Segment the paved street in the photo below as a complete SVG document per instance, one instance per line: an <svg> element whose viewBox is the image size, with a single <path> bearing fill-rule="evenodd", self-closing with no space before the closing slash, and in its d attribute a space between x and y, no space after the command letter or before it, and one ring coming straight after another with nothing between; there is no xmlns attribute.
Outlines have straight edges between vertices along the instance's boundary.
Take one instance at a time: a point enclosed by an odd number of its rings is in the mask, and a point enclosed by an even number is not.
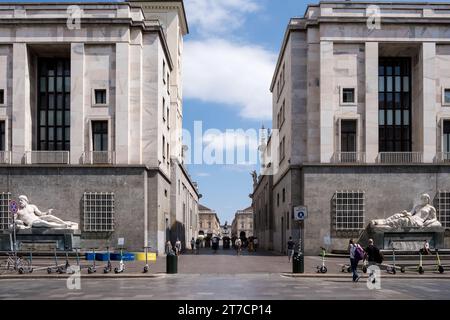
<svg viewBox="0 0 450 320"><path fill-rule="evenodd" d="M204 275L187 274L183 275L165 275L157 278L145 279L81 279L81 290L68 290L64 279L5 280L0 281L0 299L131 299L160 299L175 300L179 299L200 300L222 299L227 300L251 299L260 300L270 299L277 300L322 299L426 299L450 299L450 280L442 280L388 279L381 282L381 290L369 290L363 280L354 284L348 279L330 279L290 278L274 274Z"/></svg>
<svg viewBox="0 0 450 320"><path fill-rule="evenodd" d="M80 281L82 290L68 290L66 284L66 279L57 279L55 274L48 278L39 278L27 279L27 274L18 279L10 279L0 278L0 299L157 299L192 299L196 300L213 299L309 299L450 299L450 279L447 274L441 276L430 271L426 274L437 278L433 279L418 279L416 273L410 272L409 275L417 278L408 278L408 273L395 278L382 272L381 290L369 290L363 277L358 284L351 283L350 274L340 272L339 264L347 259L328 259L327 263L329 271L326 278L296 278L283 275L291 272L291 264L287 262L287 257L264 252L250 254L246 252L241 256L235 256L234 251L219 251L215 255L208 249L203 249L200 255L182 255L179 260L179 275L165 275L165 257L160 257L157 262L151 264L151 270L155 277L123 278L129 275L140 276L143 262L128 263L126 273L115 279L113 273L104 279L83 277ZM305 272L314 275L316 266L321 262L320 257L306 257ZM45 270L33 272L32 277L47 276ZM102 276L101 269L96 276ZM45 261L37 258L38 263ZM87 270L82 270L84 276Z"/></svg>

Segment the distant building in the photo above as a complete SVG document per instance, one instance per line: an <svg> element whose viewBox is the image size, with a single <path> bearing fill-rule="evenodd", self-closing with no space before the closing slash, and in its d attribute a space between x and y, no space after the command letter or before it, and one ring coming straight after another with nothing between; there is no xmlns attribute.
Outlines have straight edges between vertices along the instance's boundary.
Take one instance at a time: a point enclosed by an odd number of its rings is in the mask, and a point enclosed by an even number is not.
<svg viewBox="0 0 450 320"><path fill-rule="evenodd" d="M220 221L215 211L200 204L199 206L199 210L198 214L199 218L199 235L203 235L212 237L213 236L220 236L221 232Z"/></svg>
<svg viewBox="0 0 450 320"><path fill-rule="evenodd" d="M242 210L238 210L235 215L235 217L232 223L232 228L231 232L232 236L235 236L240 237L242 233L245 233L245 237L248 237L253 236L253 211L252 207L248 207L248 208Z"/></svg>
<svg viewBox="0 0 450 320"><path fill-rule="evenodd" d="M221 232L221 237L231 237L231 227L233 226L229 225L228 224L226 220L225 224L220 226Z"/></svg>

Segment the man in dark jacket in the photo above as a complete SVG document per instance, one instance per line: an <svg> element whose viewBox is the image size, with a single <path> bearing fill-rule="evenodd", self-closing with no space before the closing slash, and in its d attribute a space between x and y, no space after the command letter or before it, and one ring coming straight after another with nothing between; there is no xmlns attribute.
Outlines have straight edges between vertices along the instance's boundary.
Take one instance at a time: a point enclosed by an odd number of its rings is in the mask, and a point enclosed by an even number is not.
<svg viewBox="0 0 450 320"><path fill-rule="evenodd" d="M366 258L369 264L369 265L378 264L382 263L383 259L382 255L380 251L374 244L373 239L369 239L369 244L367 248L365 250L366 254Z"/></svg>

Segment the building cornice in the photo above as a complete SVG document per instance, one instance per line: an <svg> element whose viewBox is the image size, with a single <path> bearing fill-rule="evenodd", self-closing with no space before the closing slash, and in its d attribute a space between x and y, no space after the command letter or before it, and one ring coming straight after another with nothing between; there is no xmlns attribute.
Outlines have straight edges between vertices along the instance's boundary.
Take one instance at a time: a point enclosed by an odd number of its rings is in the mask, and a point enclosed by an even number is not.
<svg viewBox="0 0 450 320"><path fill-rule="evenodd" d="M183 0L127 0L133 7L138 6L142 7L143 9L167 11L172 10L177 10L180 18L183 35L189 34L189 28L186 15L186 12Z"/></svg>

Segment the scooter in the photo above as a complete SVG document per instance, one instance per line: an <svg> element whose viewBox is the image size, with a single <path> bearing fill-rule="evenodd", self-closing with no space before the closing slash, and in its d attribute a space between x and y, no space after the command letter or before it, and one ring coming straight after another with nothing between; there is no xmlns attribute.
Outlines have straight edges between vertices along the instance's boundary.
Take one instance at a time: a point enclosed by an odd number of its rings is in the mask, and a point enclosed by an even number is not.
<svg viewBox="0 0 450 320"><path fill-rule="evenodd" d="M121 246L120 251L120 259L119 266L114 269L114 271L116 274L121 273L123 273L125 269L125 265L123 259L123 249Z"/></svg>
<svg viewBox="0 0 450 320"><path fill-rule="evenodd" d="M419 250L419 260L418 273L420 274L424 274L424 269L422 259L422 254Z"/></svg>
<svg viewBox="0 0 450 320"><path fill-rule="evenodd" d="M107 248L107 254L108 258L107 263L103 270L104 273L106 274L111 272L112 270L112 266L111 262L110 255L109 247L105 247Z"/></svg>
<svg viewBox="0 0 450 320"><path fill-rule="evenodd" d="M64 273L64 265L60 265L58 262L57 252L56 251L56 246L54 249L54 263L55 265L47 268L47 273L50 274L55 270L56 272L60 274Z"/></svg>
<svg viewBox="0 0 450 320"><path fill-rule="evenodd" d="M145 265L143 269L143 273L148 273L149 269L148 258L148 250L152 247L144 247L145 257Z"/></svg>
<svg viewBox="0 0 450 320"><path fill-rule="evenodd" d="M322 264L321 266L317 266L317 273L327 273L327 267L325 265L325 261L326 249L322 247L321 248Z"/></svg>
<svg viewBox="0 0 450 320"><path fill-rule="evenodd" d="M29 264L26 266L21 265L18 269L18 273L21 274L27 273L31 273L33 272L32 261L32 250L30 247L29 260Z"/></svg>
<svg viewBox="0 0 450 320"><path fill-rule="evenodd" d="M396 274L396 270L395 253L395 248L393 248L392 251L392 265L388 265L386 268L386 270L387 272L395 275Z"/></svg>
<svg viewBox="0 0 450 320"><path fill-rule="evenodd" d="M92 265L88 267L88 274L96 273L97 269L96 271L96 257L95 248L90 248L92 249L93 261Z"/></svg>
<svg viewBox="0 0 450 320"><path fill-rule="evenodd" d="M435 249L437 261L437 269L440 274L444 273L444 268L441 263L438 251L438 249Z"/></svg>

